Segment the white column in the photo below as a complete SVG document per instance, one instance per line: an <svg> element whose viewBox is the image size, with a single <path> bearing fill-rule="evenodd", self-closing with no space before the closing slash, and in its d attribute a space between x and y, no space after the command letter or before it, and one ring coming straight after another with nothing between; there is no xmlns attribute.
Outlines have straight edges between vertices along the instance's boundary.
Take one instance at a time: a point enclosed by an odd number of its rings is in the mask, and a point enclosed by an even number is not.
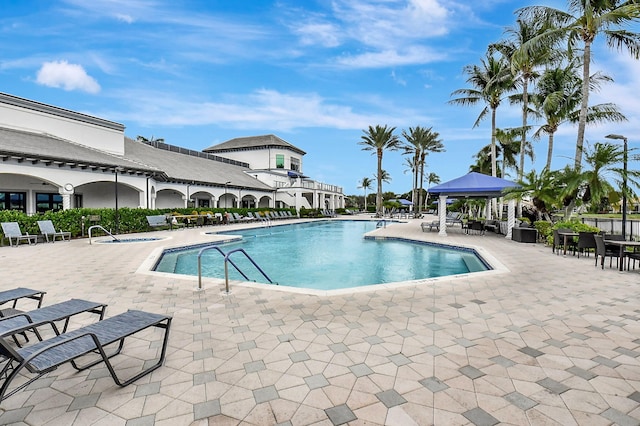
<svg viewBox="0 0 640 426"><path fill-rule="evenodd" d="M505 238L507 239L511 239L512 237L512 229L515 225L515 208L516 202L513 198L508 201L508 211L507 232Z"/></svg>
<svg viewBox="0 0 640 426"><path fill-rule="evenodd" d="M440 195L439 198L438 213L440 228L438 235L443 236L447 236L446 229L446 207L447 195Z"/></svg>
<svg viewBox="0 0 640 426"><path fill-rule="evenodd" d="M73 186L69 185L68 189L67 187L60 188L58 192L62 196L63 210L67 210L71 208L72 208L71 203L71 195L74 194L74 190Z"/></svg>

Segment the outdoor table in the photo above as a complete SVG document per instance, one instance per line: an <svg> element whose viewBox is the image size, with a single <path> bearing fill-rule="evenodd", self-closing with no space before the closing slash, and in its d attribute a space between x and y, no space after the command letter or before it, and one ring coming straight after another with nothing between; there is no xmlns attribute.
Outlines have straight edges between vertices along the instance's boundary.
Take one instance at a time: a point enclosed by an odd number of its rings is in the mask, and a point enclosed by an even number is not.
<svg viewBox="0 0 640 426"><path fill-rule="evenodd" d="M567 250L568 238L571 237L571 238L580 236L579 235L579 234L575 232L558 232L558 236L559 235L563 237L564 247L564 256L566 256Z"/></svg>
<svg viewBox="0 0 640 426"><path fill-rule="evenodd" d="M632 241L610 240L604 240L604 244L612 246L619 246L619 257L618 262L619 270L622 271L624 270L624 266L623 262L624 258L624 254L626 247L640 247L640 241Z"/></svg>

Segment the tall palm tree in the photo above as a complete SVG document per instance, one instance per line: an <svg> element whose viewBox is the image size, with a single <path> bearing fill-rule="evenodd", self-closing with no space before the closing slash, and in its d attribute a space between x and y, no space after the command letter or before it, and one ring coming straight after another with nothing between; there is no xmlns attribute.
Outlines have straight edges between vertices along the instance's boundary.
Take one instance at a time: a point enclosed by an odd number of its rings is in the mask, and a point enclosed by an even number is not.
<svg viewBox="0 0 640 426"><path fill-rule="evenodd" d="M640 19L640 4L634 0L568 0L568 12L545 6L532 6L523 8L517 11L518 16L531 21L544 21L550 25L544 33L530 40L523 46L523 50L529 52L538 50L542 46L549 46L560 40L567 40L569 53L573 53L576 49L581 47L583 53L582 92L574 165L576 169L581 168L585 129L587 120L590 84L590 74L591 52L592 45L597 35L602 33L608 46L627 51L637 60L640 56L640 34L629 31L625 27L629 24L636 22Z"/></svg>
<svg viewBox="0 0 640 426"><path fill-rule="evenodd" d="M412 155L414 176L414 181L412 193L412 201L415 204L418 214L422 205L422 200L424 169L426 162L426 156L430 153L444 151L444 147L438 133L433 131L431 126L429 129L418 126L414 128L409 127L409 132L403 130L402 134L407 143L403 145L404 153Z"/></svg>
<svg viewBox="0 0 640 426"><path fill-rule="evenodd" d="M431 153L440 152L444 152L444 146L442 142L439 138L439 133L433 131L431 127L426 130L422 145L422 149L418 165L420 173L419 183L420 189L419 187L418 214L423 203L422 197L424 180L424 171L426 164L426 157Z"/></svg>
<svg viewBox="0 0 640 426"><path fill-rule="evenodd" d="M441 181L439 176L434 172L430 172L427 176L426 178L427 184L427 189L425 197L425 209L428 202L429 195L429 191L431 184L439 184Z"/></svg>
<svg viewBox="0 0 640 426"><path fill-rule="evenodd" d="M545 29L542 21L529 21L522 19L517 19L515 26L509 27L505 30L506 39L490 46L490 49L494 49L500 52L509 60L512 73L517 77L522 88L522 127L520 148L520 157L518 171L518 179L523 179L528 123L529 99L529 84L540 76L536 68L549 63L551 48L542 44L538 50L523 50L523 46L532 39L540 34Z"/></svg>
<svg viewBox="0 0 640 426"><path fill-rule="evenodd" d="M364 134L361 137L359 144L363 146L362 150L371 151L376 154L377 158L377 174L376 172L377 184L376 211L378 214L382 213L382 164L383 154L385 150L393 151L400 148L400 142L397 136L394 135L395 127L390 128L386 125L383 126L377 125L375 127L369 126L368 130L363 130Z"/></svg>
<svg viewBox="0 0 640 426"><path fill-rule="evenodd" d="M537 90L532 96L532 102L539 116L543 118L544 122L534 134L534 138L539 138L543 132L548 135L548 145L546 165L547 169L551 169L555 133L561 124L567 122L575 123L579 121L582 92L582 81L577 73L578 61L573 60L566 67L552 68L546 70L538 81ZM589 106L587 114L587 123L616 122L627 121L626 117L621 113L616 105L611 103ZM599 89L601 83L611 81L610 77L597 73L590 77L591 85L591 91Z"/></svg>
<svg viewBox="0 0 640 426"><path fill-rule="evenodd" d="M482 65L466 65L463 70L468 76L467 83L471 84L472 88L460 89L453 91L451 96L461 96L448 102L452 104L466 106L475 105L481 102L485 104L473 127L477 127L482 120L490 113L491 117L491 144L492 176L497 177L496 152L496 111L507 93L514 89L514 82L509 63L503 58L498 58L487 52L487 57L480 60Z"/></svg>
<svg viewBox="0 0 640 426"><path fill-rule="evenodd" d="M390 175L386 170L382 169L379 174L375 174L374 176L377 180L378 178L383 182L385 183L389 183L393 180L392 179Z"/></svg>
<svg viewBox="0 0 640 426"><path fill-rule="evenodd" d="M372 180L368 177L363 177L359 184L358 188L363 189L364 191L364 210L366 213L367 209L367 190L371 189Z"/></svg>

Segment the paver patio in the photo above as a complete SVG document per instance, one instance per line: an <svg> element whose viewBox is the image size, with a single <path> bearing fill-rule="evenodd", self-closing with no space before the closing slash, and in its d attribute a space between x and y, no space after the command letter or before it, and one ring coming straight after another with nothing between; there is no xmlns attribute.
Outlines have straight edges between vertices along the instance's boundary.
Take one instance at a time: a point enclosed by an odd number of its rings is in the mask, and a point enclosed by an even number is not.
<svg viewBox="0 0 640 426"><path fill-rule="evenodd" d="M174 316L165 365L132 385L119 389L102 366L78 373L67 364L0 404L0 424L57 425L308 425L428 425L433 424L640 425L640 270L626 272L596 268L592 257L557 256L543 244L520 244L495 235L467 235L455 230L446 237L421 230L418 219L374 231L381 234L480 247L507 270L430 280L403 286L330 295L311 295L278 290L268 286L243 286L232 283L231 295L224 295L222 280L204 279L204 291L196 291L197 279L136 272L142 263L150 261L158 247L201 242L216 238L203 233L217 228L154 232L170 240L130 244L88 244L88 239L0 249L1 290L22 286L47 291L44 306L74 297L108 303L107 317L134 308ZM125 356L115 368L133 368L138 354L158 347L151 334L124 349Z"/></svg>

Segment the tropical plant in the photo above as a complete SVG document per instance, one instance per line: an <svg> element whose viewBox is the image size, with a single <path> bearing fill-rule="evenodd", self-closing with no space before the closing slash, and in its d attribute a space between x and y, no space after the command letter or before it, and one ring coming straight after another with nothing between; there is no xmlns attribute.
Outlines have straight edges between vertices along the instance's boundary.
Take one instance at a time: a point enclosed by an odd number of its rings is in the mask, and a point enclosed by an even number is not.
<svg viewBox="0 0 640 426"><path fill-rule="evenodd" d="M409 128L409 132L405 131L402 134L407 143L403 146L404 154L412 155L414 176L414 181L412 193L412 200L417 209L416 213L420 212L422 204L422 200L424 177L424 171L426 163L426 157L431 153L444 151L444 146L439 138L439 133L433 131L432 127L428 128L418 126L414 128Z"/></svg>
<svg viewBox="0 0 640 426"><path fill-rule="evenodd" d="M611 182L615 183L618 187L623 188L623 182L626 176L627 186L627 199L636 197L631 187L640 187L640 170L629 170L625 173L624 169L621 166L623 162L623 148L618 145L606 142L604 143L594 143L592 150L589 146L585 151L585 164L591 167L581 173L582 186L581 199L584 203L590 203L597 211L602 200L610 198L612 193L616 192Z"/></svg>
<svg viewBox="0 0 640 426"><path fill-rule="evenodd" d="M582 90L582 81L577 73L578 60L573 60L567 66L547 69L539 79L537 85L537 90L532 96L532 102L539 116L543 118L544 122L534 134L534 138L539 138L543 132L548 135L548 144L546 166L550 170L553 154L554 136L560 125L566 122L577 123L579 120ZM615 104L608 103L589 106L587 116L587 123L617 122L626 121L626 117L620 112ZM608 82L612 79L600 73L591 76L591 91L598 90L601 83Z"/></svg>
<svg viewBox="0 0 640 426"><path fill-rule="evenodd" d="M522 49L523 52L536 52L543 46L551 46L562 40L567 40L568 54L573 54L576 49L582 47L582 92L574 164L575 169L580 169L582 161L584 137L588 111L590 84L591 47L598 34L603 34L608 46L621 50L625 49L637 60L640 56L640 34L629 31L625 28L629 23L637 22L640 18L640 4L633 0L568 0L568 12L545 6L532 6L523 8L517 11L518 16L530 22L544 22L548 25L542 34L526 42Z"/></svg>
<svg viewBox="0 0 640 426"><path fill-rule="evenodd" d="M363 177L359 184L358 188L363 189L364 191L364 210L366 213L367 209L367 190L371 189L372 180L368 177Z"/></svg>
<svg viewBox="0 0 640 426"><path fill-rule="evenodd" d="M467 83L471 84L470 88L456 90L450 95L459 97L448 102L455 105L469 106L484 103L485 105L472 127L476 128L485 117L490 113L491 117L491 170L492 176L497 177L496 150L496 111L507 93L515 89L514 82L509 63L503 58L497 58L488 52L486 58L481 59L481 65L466 65L463 70L468 76Z"/></svg>
<svg viewBox="0 0 640 426"><path fill-rule="evenodd" d="M523 179L518 181L519 187L510 188L506 192L505 199L514 199L529 200L534 208L535 215L538 220L543 219L550 220L550 212L559 206L564 184L560 182L556 173L552 172L545 168L538 175L534 169L525 174Z"/></svg>
<svg viewBox="0 0 640 426"><path fill-rule="evenodd" d="M427 182L427 189L425 197L425 209L426 207L428 202L429 194L429 190L431 186L431 184L438 184L441 182L440 178L436 173L432 172L428 174L426 178Z"/></svg>
<svg viewBox="0 0 640 426"><path fill-rule="evenodd" d="M392 179L390 175L386 170L382 169L379 174L374 175L374 178L378 179L379 178L382 182L386 183L390 183Z"/></svg>
<svg viewBox="0 0 640 426"><path fill-rule="evenodd" d="M150 139L147 139L146 137L139 135L138 135L136 139L138 142L149 143L164 143L164 138L154 138L153 134Z"/></svg>
<svg viewBox="0 0 640 426"><path fill-rule="evenodd" d="M361 137L359 144L363 146L362 150L371 151L377 156L377 171L376 175L377 181L376 212L381 215L382 211L382 164L383 154L385 150L393 151L400 148L400 142L397 136L394 135L395 127L391 127L376 125L375 127L369 126L368 130L363 130L364 134Z"/></svg>
<svg viewBox="0 0 640 426"><path fill-rule="evenodd" d="M527 140L528 119L529 103L529 84L539 77L537 70L541 65L548 65L552 50L548 45L538 45L536 49L523 49L526 43L542 33L545 29L542 21L530 21L518 18L515 26L509 27L505 30L506 39L490 46L490 48L499 51L509 60L512 73L517 79L521 85L522 89L521 99L522 103L522 125L520 135L520 157L518 171L518 180L523 178Z"/></svg>

